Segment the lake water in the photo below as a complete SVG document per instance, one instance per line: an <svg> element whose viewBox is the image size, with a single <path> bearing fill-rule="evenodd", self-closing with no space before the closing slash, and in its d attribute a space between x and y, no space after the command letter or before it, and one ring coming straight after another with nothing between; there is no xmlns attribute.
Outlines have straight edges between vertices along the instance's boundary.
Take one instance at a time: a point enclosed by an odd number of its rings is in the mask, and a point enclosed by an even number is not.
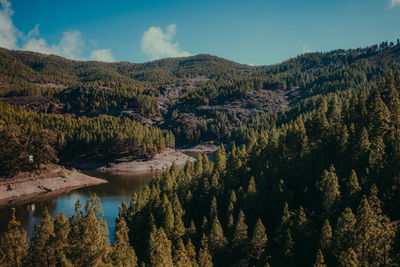
<svg viewBox="0 0 400 267"><path fill-rule="evenodd" d="M85 174L96 177L108 180L110 183L92 186L73 190L66 194L50 196L44 196L40 198L36 198L31 201L7 207L0 208L0 233L4 233L7 229L7 225L10 218L12 208L16 208L16 217L21 222L21 226L26 230L29 238L32 236L34 225L40 223L43 212L46 207L54 218L62 212L68 217L75 214L74 208L77 199L81 199L82 207L94 192L100 199L104 213L104 218L107 222L109 229L110 237L113 237L115 219L118 215L118 208L123 200L129 204L133 192L139 192L145 185L149 183L153 176L158 173L152 172L136 174L117 174L94 171L86 171Z"/></svg>
<svg viewBox="0 0 400 267"><path fill-rule="evenodd" d="M150 182L157 172L116 174L96 171L85 171L84 173L90 176L96 177L108 180L108 184L102 184L73 190L65 194L48 196L44 195L39 198L35 198L32 200L6 207L0 208L0 236L6 231L8 223L11 217L11 209L16 208L16 217L21 222L21 226L25 229L29 238L32 236L34 225L40 223L43 212L46 207L51 215L56 218L62 212L68 217L74 214L75 203L79 198L84 208L87 200L95 193L100 199L104 213L104 218L107 222L111 240L113 236L115 219L118 215L118 208L123 200L129 205L133 192L139 192L144 186ZM184 152L188 155L196 158L199 152ZM213 153L206 154L212 162L213 160Z"/></svg>

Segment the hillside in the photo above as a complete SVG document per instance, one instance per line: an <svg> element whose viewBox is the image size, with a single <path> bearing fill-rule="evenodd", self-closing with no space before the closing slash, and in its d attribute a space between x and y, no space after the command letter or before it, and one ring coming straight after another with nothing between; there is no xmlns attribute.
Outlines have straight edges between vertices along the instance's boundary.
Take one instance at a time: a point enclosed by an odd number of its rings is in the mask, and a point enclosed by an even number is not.
<svg viewBox="0 0 400 267"><path fill-rule="evenodd" d="M46 211L29 244L14 215L0 249L0 261L12 266L21 261L39 265L64 265L172 266L398 266L400 258L400 44L383 43L369 48L304 54L277 65L254 67L242 65L207 55L163 60L143 64L80 62L32 53L2 50L2 96L0 106L0 175L5 176L22 170L33 171L50 162L70 163L76 161L83 163L93 159L110 160L122 157L149 159L161 151L176 146L210 142L221 143L212 161L200 154L195 162L187 161L183 169L176 164L156 177L138 193L134 193L129 204L122 202L116 220L114 244L110 242L99 199L95 196L88 200L84 209L77 201L74 215L68 219L62 214L54 218ZM34 164L28 161L31 155L35 159ZM119 166L130 168L130 162ZM12 257L14 250L22 252Z"/></svg>
<svg viewBox="0 0 400 267"><path fill-rule="evenodd" d="M178 144L195 144L208 141L229 142L234 139L229 133L251 123L257 118L293 105L308 97L351 88L356 89L373 85L380 81L389 68L395 70L399 68L400 46L384 42L379 45L351 50L337 50L325 53L307 53L277 65L255 67L244 65L209 55L200 55L184 58L171 58L140 64L135 64L126 62L112 63L74 61L51 55L46 55L30 52L0 49L0 75L1 101L13 104L21 104L34 111L68 114L75 116L93 117L103 114L126 117L139 121L143 124L157 126L163 129L170 129L176 137Z"/></svg>
<svg viewBox="0 0 400 267"><path fill-rule="evenodd" d="M49 140L37 140L38 144L49 142L49 151L64 163L78 160L106 157L112 159L126 155L133 155L137 158L150 158L165 147L194 145L208 142L229 144L233 142L238 145L254 143L260 130L267 129L289 121L306 112L313 110L319 105L321 96L334 92L370 88L377 85L390 68L395 73L400 67L400 45L384 43L362 49L346 50L337 50L325 53L307 53L277 65L256 67L240 64L210 55L200 55L182 58L172 58L137 64L125 62L113 63L75 61L55 56L23 51L0 49L0 101L6 103L2 108L1 121L4 126L3 133L7 140L13 136L23 139L26 126L47 133L29 137L28 140L36 140L40 136L47 136ZM14 109L15 105L24 107L28 112L18 108ZM41 156L43 163L49 160ZM101 125L109 125L105 130ZM15 142L5 141L10 145Z"/></svg>

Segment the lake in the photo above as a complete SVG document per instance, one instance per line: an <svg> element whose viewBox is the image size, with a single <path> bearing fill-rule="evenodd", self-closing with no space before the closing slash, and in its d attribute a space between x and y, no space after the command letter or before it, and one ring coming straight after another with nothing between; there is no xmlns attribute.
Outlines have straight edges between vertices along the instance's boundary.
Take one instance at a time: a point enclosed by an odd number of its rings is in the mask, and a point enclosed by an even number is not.
<svg viewBox="0 0 400 267"><path fill-rule="evenodd" d="M92 194L96 194L100 198L104 213L104 218L107 222L110 234L110 238L113 238L114 226L115 219L118 215L118 208L123 200L129 204L133 192L138 192L147 184L151 181L152 177L158 173L154 172L127 174L117 174L94 171L85 171L84 173L90 176L106 179L110 183L76 189L62 195L44 196L19 204L15 204L11 206L0 208L0 233L3 234L7 229L7 225L10 218L12 208L16 208L16 217L21 222L21 226L26 230L29 238L32 236L34 225L40 223L44 209L47 208L54 218L62 212L68 217L75 214L74 208L77 199L80 199L83 207Z"/></svg>
<svg viewBox="0 0 400 267"><path fill-rule="evenodd" d="M6 231L8 223L11 217L11 209L16 208L16 216L22 227L26 230L29 239L33 233L34 225L40 223L44 209L47 208L51 215L56 218L62 212L68 217L75 214L75 203L79 198L84 209L86 201L90 198L92 194L96 194L100 199L104 213L104 218L107 222L111 241L113 238L115 219L118 215L118 208L123 200L129 205L133 192L139 192L143 187L149 183L154 176L162 172L130 173L112 173L96 171L81 171L90 176L105 179L108 183L81 188L73 190L65 194L46 196L41 196L28 201L1 208L0 209L0 236ZM195 158L200 152L185 152L184 153ZM206 154L210 160L213 161L214 154L210 152Z"/></svg>

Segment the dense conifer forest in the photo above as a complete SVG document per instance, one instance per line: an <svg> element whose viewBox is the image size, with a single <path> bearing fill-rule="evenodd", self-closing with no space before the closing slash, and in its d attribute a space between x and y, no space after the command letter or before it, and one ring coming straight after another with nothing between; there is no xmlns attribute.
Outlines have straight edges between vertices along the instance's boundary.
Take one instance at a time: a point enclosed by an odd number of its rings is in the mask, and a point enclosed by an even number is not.
<svg viewBox="0 0 400 267"><path fill-rule="evenodd" d="M94 195L84 206L78 200L74 216L67 218L63 213L53 219L47 211L29 242L15 217L10 221L7 233L1 239L0 266L398 266L400 261L400 45L385 42L377 46L352 50L339 50L327 53L309 53L274 66L252 67L205 55L156 61L145 64L78 62L31 53L2 50L2 73L7 73L8 88L2 91L4 98L38 95L51 98L56 105L66 104L56 112L37 110L11 104L0 104L0 130L2 147L0 172L27 168L24 153L30 151L44 163L59 159L61 163L80 156L127 153L141 155L174 146L175 138L201 144L213 136L220 146L211 162L205 154L182 169L175 165L156 177L139 193L134 193L130 203L121 203L112 244L102 212L100 200ZM205 115L206 121L193 121L190 129L176 119L189 108L198 111L224 103L225 99L243 101L251 94L258 90L297 92L286 106L274 110L250 113L246 119L227 110ZM160 104L160 86L204 75L208 80L187 89L164 114L161 106L142 112L135 99L140 96ZM108 113L105 99L114 100L117 106L130 99L126 106L141 114L142 118L151 118L151 112L164 118L164 123L148 126L126 117ZM69 88L22 87L29 77L43 83L63 84ZM86 91L88 84L101 91L101 87L115 87L115 92L83 94L69 93L74 90ZM93 110L93 98L102 103ZM12 61L12 68L4 67ZM169 132L168 124L175 126Z"/></svg>

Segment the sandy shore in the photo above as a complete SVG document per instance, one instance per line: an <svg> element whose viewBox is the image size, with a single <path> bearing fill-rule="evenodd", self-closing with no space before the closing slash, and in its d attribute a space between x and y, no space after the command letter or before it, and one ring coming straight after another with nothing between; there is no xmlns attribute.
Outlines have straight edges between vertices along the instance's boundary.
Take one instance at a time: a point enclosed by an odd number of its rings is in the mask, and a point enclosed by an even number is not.
<svg viewBox="0 0 400 267"><path fill-rule="evenodd" d="M8 205L38 196L46 194L46 195L64 193L77 188L93 185L104 183L108 182L107 181L85 175L76 170L68 170L60 166L52 165L45 170L38 171L31 173L21 173L12 178L0 181L0 206Z"/></svg>
<svg viewBox="0 0 400 267"><path fill-rule="evenodd" d="M169 168L174 161L178 166L183 167L188 160L192 162L196 160L195 159L179 151L172 149L166 149L155 156L153 160L145 161L138 161L138 160L126 162L118 163L111 163L106 166L101 167L96 170L111 172L139 172L158 171Z"/></svg>

